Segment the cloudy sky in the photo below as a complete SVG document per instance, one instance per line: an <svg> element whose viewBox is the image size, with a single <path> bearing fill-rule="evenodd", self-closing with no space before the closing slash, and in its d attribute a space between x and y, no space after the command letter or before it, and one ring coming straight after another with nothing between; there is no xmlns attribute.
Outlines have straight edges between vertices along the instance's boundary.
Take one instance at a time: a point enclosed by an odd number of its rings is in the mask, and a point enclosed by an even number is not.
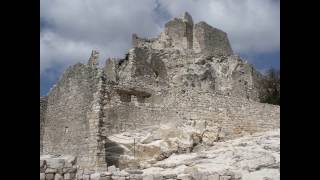
<svg viewBox="0 0 320 180"><path fill-rule="evenodd" d="M96 49L100 51L100 63L103 63L109 57L123 57L127 50L131 48L131 37L132 33L136 33L141 37L156 37L163 29L165 22L187 11L192 15L194 22L205 21L209 24L224 31L228 34L233 50L254 65L258 70L263 71L271 67L280 68L280 0L134 0L40 0L40 72L40 95L45 95L52 86L58 79L66 67L75 63L80 62L85 63L89 57L92 49Z"/></svg>

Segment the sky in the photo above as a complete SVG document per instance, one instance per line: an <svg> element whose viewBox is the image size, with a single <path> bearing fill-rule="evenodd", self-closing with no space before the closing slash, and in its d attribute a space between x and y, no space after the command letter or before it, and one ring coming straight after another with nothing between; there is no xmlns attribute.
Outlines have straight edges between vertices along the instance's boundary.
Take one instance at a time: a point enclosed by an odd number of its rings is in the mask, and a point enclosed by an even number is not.
<svg viewBox="0 0 320 180"><path fill-rule="evenodd" d="M258 71L264 72L271 67L280 69L280 0L134 0L40 0L40 95L46 95L50 89L58 80L65 69L69 66L79 62L86 63L91 53L94 48L100 52L100 64L103 64L108 57L124 57L125 53L131 48L131 37L132 33L136 33L140 37L156 37L163 29L165 23L174 17L177 17L186 11L190 13L194 22L204 21L214 27L221 29L227 33L234 52L254 65Z"/></svg>

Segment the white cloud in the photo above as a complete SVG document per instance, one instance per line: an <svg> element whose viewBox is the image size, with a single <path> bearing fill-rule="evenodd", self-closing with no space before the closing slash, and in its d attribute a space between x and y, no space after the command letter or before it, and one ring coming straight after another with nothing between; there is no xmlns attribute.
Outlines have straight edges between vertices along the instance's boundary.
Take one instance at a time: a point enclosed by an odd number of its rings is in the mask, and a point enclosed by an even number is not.
<svg viewBox="0 0 320 180"><path fill-rule="evenodd" d="M104 61L108 57L122 57L131 45L131 33L137 33L141 36L148 37L156 36L161 31L167 17L160 13L167 13L172 17L176 16L187 10L193 17L194 21L205 21L213 26L221 29L228 33L233 48L236 52L251 53L271 52L279 49L280 39L280 16L279 3L273 0L210 0L184 1L162 0L138 0L136 1L128 0L42 0L40 9L41 19L49 24L48 28L43 28L40 37L41 66L40 73L45 72L44 70L57 63L68 65L78 62L85 62L88 58L92 49L99 49L101 53L101 57L100 61Z"/></svg>

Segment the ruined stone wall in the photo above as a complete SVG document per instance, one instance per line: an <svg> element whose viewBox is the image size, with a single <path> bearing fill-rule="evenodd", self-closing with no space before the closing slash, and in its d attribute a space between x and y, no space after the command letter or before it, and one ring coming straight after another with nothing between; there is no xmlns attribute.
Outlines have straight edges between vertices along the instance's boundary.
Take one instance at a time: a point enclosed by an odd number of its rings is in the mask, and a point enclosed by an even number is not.
<svg viewBox="0 0 320 180"><path fill-rule="evenodd" d="M99 78L97 78L98 69L82 64L76 64L66 70L62 77L55 87L50 92L48 95L48 103L46 117L46 121L44 129L45 132L43 140L44 149L43 150L45 154L70 154L78 156L81 165L86 165L90 160L89 147L90 135L90 124L87 115L91 110L94 98L93 95L97 91Z"/></svg>
<svg viewBox="0 0 320 180"><path fill-rule="evenodd" d="M192 51L196 53L200 53L203 55L218 55L229 56L233 54L233 51L230 44L227 34L223 31L219 29L213 27L209 25L205 22L201 22L194 24L192 18L188 13L184 13L181 17L174 18L166 23L164 31L156 38L149 39L147 38L140 38L135 34L132 35L132 43L133 47L143 47L155 49L159 50L164 49L175 49L181 51L185 53L184 51Z"/></svg>
<svg viewBox="0 0 320 180"><path fill-rule="evenodd" d="M132 46L135 47L152 47L152 46L155 41L155 39L151 39L143 38L138 37L137 34L132 34Z"/></svg>
<svg viewBox="0 0 320 180"><path fill-rule="evenodd" d="M239 98L208 93L209 92L199 92L195 93L191 91L187 91L183 94L174 94L175 100L170 103L173 109L176 107L176 111L179 112L180 116L184 123L203 123L205 129L213 131L220 129L224 135L224 138L229 139L235 138L247 133L251 133L265 131L272 129L279 128L280 126L280 107L275 105L266 104L257 102L243 98ZM171 96L167 99L173 99Z"/></svg>
<svg viewBox="0 0 320 180"><path fill-rule="evenodd" d="M43 138L44 132L45 120L47 105L47 98L45 95L44 97L40 97L40 154L42 154L43 150Z"/></svg>
<svg viewBox="0 0 320 180"><path fill-rule="evenodd" d="M149 39L145 38L140 38L135 34L132 35L132 43L133 47L146 47L154 49L159 49L157 50L168 48L182 50L191 50L193 46L193 22L192 18L188 13L184 13L181 17L175 18L171 20L165 24L165 30L156 38Z"/></svg>
<svg viewBox="0 0 320 180"><path fill-rule="evenodd" d="M166 66L162 60L162 57L157 53L156 53L149 48L134 48L129 51L128 59L119 66L118 74L119 80L117 83L125 88L128 87L138 87L146 89L150 89L153 90L162 88L167 85L168 81L168 77L167 73Z"/></svg>
<svg viewBox="0 0 320 180"><path fill-rule="evenodd" d="M279 128L280 122L279 106L264 104L242 98L237 98L211 94L212 93L202 92L195 93L191 91L179 94L173 93L166 97L161 97L162 99L161 103L151 103L147 100L153 97L149 97L143 101L139 101L137 96L131 95L128 94L126 99L120 97L120 95L113 95L109 103L109 106L105 108L105 116L106 128L110 134L133 130L145 127L158 125L170 122L178 122L184 124L206 123L207 128L214 130L221 129L227 139L241 136L244 133L251 133Z"/></svg>
<svg viewBox="0 0 320 180"><path fill-rule="evenodd" d="M148 102L148 98L143 97L129 94L115 94L109 102L109 105L105 107L104 112L105 116L104 121L104 127L108 135L116 133L139 129L144 127L155 126L159 125L162 123L173 121L177 121L178 119L177 113L160 104L156 104Z"/></svg>
<svg viewBox="0 0 320 180"><path fill-rule="evenodd" d="M193 43L193 48L196 52L205 54L209 54L214 55L212 54L232 55L233 53L226 33L216 28L211 27L211 26L204 22L200 22L196 24L195 24L194 28Z"/></svg>

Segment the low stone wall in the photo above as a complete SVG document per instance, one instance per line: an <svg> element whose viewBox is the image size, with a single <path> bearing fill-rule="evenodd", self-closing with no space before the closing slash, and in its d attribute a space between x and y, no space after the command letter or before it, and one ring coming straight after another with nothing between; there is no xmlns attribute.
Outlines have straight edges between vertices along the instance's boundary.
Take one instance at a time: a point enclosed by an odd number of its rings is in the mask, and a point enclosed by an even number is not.
<svg viewBox="0 0 320 180"><path fill-rule="evenodd" d="M76 158L75 156L65 155L61 156L47 155L41 155L40 158L40 180L112 180L139 179L143 180L142 173L144 172L137 170L131 170L133 171L128 170L128 172L119 169L114 166L109 166L107 171L103 172L96 172L92 170L84 169L77 165Z"/></svg>
<svg viewBox="0 0 320 180"><path fill-rule="evenodd" d="M76 163L76 158L73 156L60 156L46 155L42 155L44 156L40 156L40 180L72 180L76 179L77 168Z"/></svg>
<svg viewBox="0 0 320 180"><path fill-rule="evenodd" d="M226 171L222 174L216 174L218 173L208 175L202 174L195 168L188 168L185 170L185 174L160 174L156 173L152 174L146 174L141 170L129 170L131 169L121 170L112 165L108 167L107 171L103 172L97 172L85 169L83 169L76 165L76 157L72 156L63 156L42 155L40 158L40 180L153 180L168 179L187 180L195 178L198 179L207 179L218 180L222 178L227 180L231 179L235 179L236 174L230 171Z"/></svg>

